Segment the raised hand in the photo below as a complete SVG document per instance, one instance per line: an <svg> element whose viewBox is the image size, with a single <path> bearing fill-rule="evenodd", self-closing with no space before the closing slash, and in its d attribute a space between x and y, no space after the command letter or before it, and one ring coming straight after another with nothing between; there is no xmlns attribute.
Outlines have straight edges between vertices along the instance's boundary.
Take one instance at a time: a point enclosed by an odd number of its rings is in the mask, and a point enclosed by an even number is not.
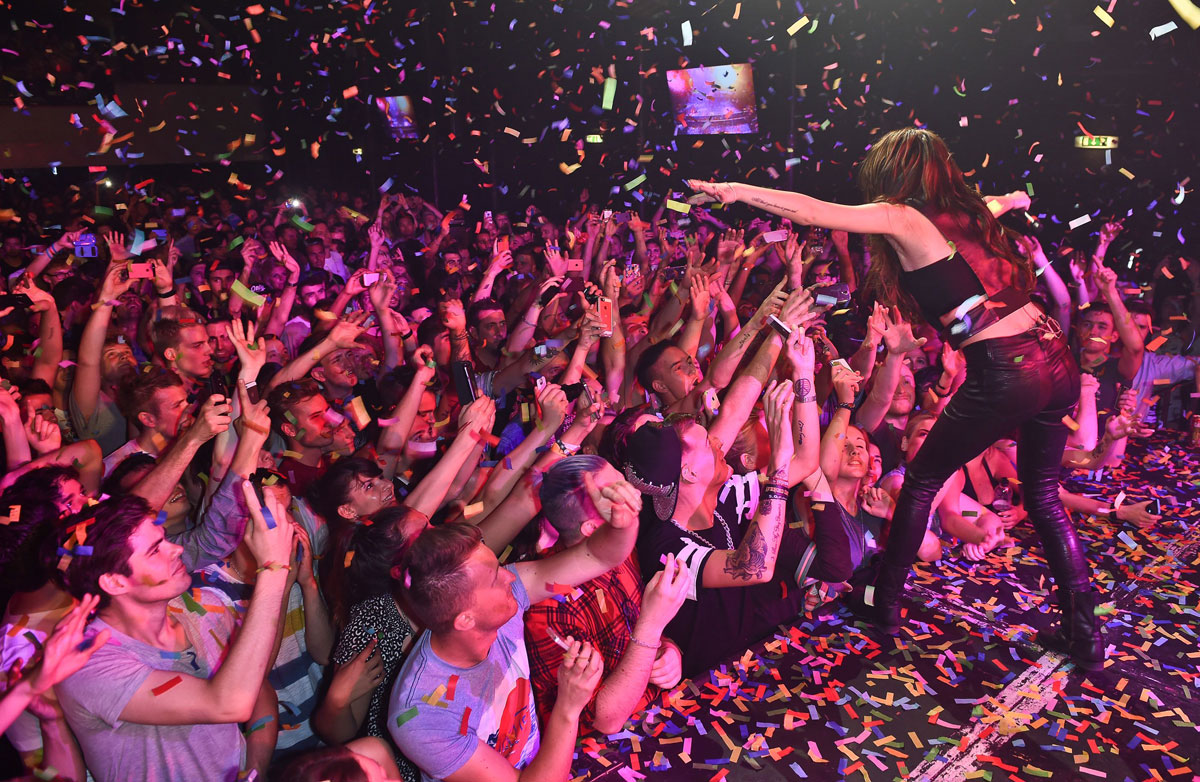
<svg viewBox="0 0 1200 782"><path fill-rule="evenodd" d="M450 299L440 303L438 309L441 320L443 326L452 333L462 333L466 331L466 319L462 301L457 299Z"/></svg>
<svg viewBox="0 0 1200 782"><path fill-rule="evenodd" d="M251 520L247 525L244 541L260 567L268 567L272 565L286 566L291 560L294 531L293 525L288 521L287 510L276 494L264 492L264 501L271 518L269 524L253 485L248 481L242 481L242 491Z"/></svg>
<svg viewBox="0 0 1200 782"><path fill-rule="evenodd" d="M207 399L199 411L194 422L188 431L202 443L226 431L231 424L232 404L222 395L214 394Z"/></svg>
<svg viewBox="0 0 1200 782"><path fill-rule="evenodd" d="M248 392L243 383L238 382L236 386L241 412L239 417L235 423L240 436L244 436L247 429L254 432L265 441L270 432L271 422L267 400L263 399L255 403L251 403Z"/></svg>
<svg viewBox="0 0 1200 782"><path fill-rule="evenodd" d="M952 377L956 377L965 365L965 360L961 352L952 348L949 343L944 343L941 352L941 358L943 373Z"/></svg>
<svg viewBox="0 0 1200 782"><path fill-rule="evenodd" d="M350 315L336 324L330 332L327 338L340 348L349 348L355 345L357 339L364 331L362 325L368 315L365 311Z"/></svg>
<svg viewBox="0 0 1200 782"><path fill-rule="evenodd" d="M857 372L851 369L845 363L835 363L832 367L832 382L838 403L846 404L853 403L862 383L862 376Z"/></svg>
<svg viewBox="0 0 1200 782"><path fill-rule="evenodd" d="M708 277L702 273L697 273L690 279L690 302L693 320L702 320L707 318L711 299L708 284Z"/></svg>
<svg viewBox="0 0 1200 782"><path fill-rule="evenodd" d="M427 345L421 345L416 350L411 358L415 371L413 383L417 385L428 386L436 375L436 365L434 361L434 353L432 347Z"/></svg>
<svg viewBox="0 0 1200 782"><path fill-rule="evenodd" d="M927 342L926 338L915 338L910 324L906 321L898 311L892 310L893 316L886 309L883 313L884 322L883 341L889 353L905 353L920 348Z"/></svg>
<svg viewBox="0 0 1200 782"><path fill-rule="evenodd" d="M486 433L490 432L494 424L496 410L494 401L490 397L482 396L462 407L459 416L458 429L460 434L472 432Z"/></svg>
<svg viewBox="0 0 1200 782"><path fill-rule="evenodd" d="M117 232L110 229L106 229L100 233L101 240L108 246L111 260L114 263L127 260L133 257L129 250L125 247L124 238ZM83 231L74 232L74 236L71 240L72 244Z"/></svg>
<svg viewBox="0 0 1200 782"><path fill-rule="evenodd" d="M689 199L690 203L700 204L714 202L729 204L737 201L734 185L730 183L719 183L696 180L687 180L686 184L700 194Z"/></svg>
<svg viewBox="0 0 1200 782"><path fill-rule="evenodd" d="M786 298L780 313L780 319L794 331L803 330L806 325L818 317L819 313L812 308L814 300L811 291L802 288L794 291Z"/></svg>
<svg viewBox="0 0 1200 782"><path fill-rule="evenodd" d="M794 329L785 346L786 353L794 372L798 377L812 379L815 371L815 348L813 340L801 329Z"/></svg>
<svg viewBox="0 0 1200 782"><path fill-rule="evenodd" d="M1105 244L1111 244L1123 229L1123 220L1114 220L1104 223L1100 230L1099 241Z"/></svg>
<svg viewBox="0 0 1200 782"><path fill-rule="evenodd" d="M127 265L122 261L118 262L114 261L107 269L104 280L101 286L99 301L103 303L115 301L132 286L133 280L129 277Z"/></svg>
<svg viewBox="0 0 1200 782"><path fill-rule="evenodd" d="M376 221L367 230L368 237L371 249L376 250L384 245L386 237L381 221Z"/></svg>
<svg viewBox="0 0 1200 782"><path fill-rule="evenodd" d="M390 268L383 266L378 269L379 278L368 290L370 302L377 312L385 312L389 310L391 301L398 284Z"/></svg>
<svg viewBox="0 0 1200 782"><path fill-rule="evenodd" d="M747 324L747 328L751 330L758 330L765 326L769 316L780 312L788 297L785 287L788 281L783 278L765 299Z"/></svg>
<svg viewBox="0 0 1200 782"><path fill-rule="evenodd" d="M23 274L11 290L15 294L25 294L31 301L30 312L44 312L49 311L57 306L53 297L49 292L36 285L28 274Z"/></svg>
<svg viewBox="0 0 1200 782"><path fill-rule="evenodd" d="M544 252L544 256L551 273L555 277L561 278L566 274L567 268L567 263L557 245L546 245Z"/></svg>
<svg viewBox="0 0 1200 782"><path fill-rule="evenodd" d="M82 668L96 650L105 645L112 632L106 628L94 636L85 639L84 634L90 615L99 603L99 596L88 594L57 623L53 633L43 645L41 663L32 674L30 681L35 696L43 694L56 684L66 679Z"/></svg>
<svg viewBox="0 0 1200 782"><path fill-rule="evenodd" d="M1093 273L1097 286L1100 290L1108 299L1119 295L1117 290L1118 280L1118 275L1114 270L1102 265L1096 265Z"/></svg>
<svg viewBox="0 0 1200 782"><path fill-rule="evenodd" d="M245 325L240 318L230 321L226 326L227 333L236 351L239 361L239 374L250 379L256 378L266 362L265 342L261 339L254 340L254 328L248 333Z"/></svg>
<svg viewBox="0 0 1200 782"><path fill-rule="evenodd" d="M766 388L764 399L764 410L771 450L770 465L772 472L786 468L794 454L792 411L795 394L791 382L774 382Z"/></svg>
<svg viewBox="0 0 1200 782"><path fill-rule="evenodd" d="M25 433L30 446L37 455L44 455L56 451L62 446L62 434L61 430L56 422L47 420L40 415L34 413L25 424Z"/></svg>
<svg viewBox="0 0 1200 782"><path fill-rule="evenodd" d="M548 383L536 392L536 399L541 411L541 422L550 432L557 432L564 421L570 404L561 386L552 383Z"/></svg>
<svg viewBox="0 0 1200 782"><path fill-rule="evenodd" d="M601 489L596 486L593 476L589 473L584 473L584 486L595 508L603 520L614 528L621 529L636 527L642 504L642 494L627 481L617 481L608 485Z"/></svg>

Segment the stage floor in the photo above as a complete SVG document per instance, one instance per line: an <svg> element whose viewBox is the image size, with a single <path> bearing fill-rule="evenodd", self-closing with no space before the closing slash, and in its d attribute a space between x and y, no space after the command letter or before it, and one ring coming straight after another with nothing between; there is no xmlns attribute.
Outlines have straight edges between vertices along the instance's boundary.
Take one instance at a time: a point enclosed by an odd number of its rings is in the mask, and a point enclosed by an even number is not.
<svg viewBox="0 0 1200 782"><path fill-rule="evenodd" d="M1108 661L1103 671L1087 676L1061 656L1019 640L1052 623L1049 577L1037 538L1027 521L1013 530L1017 543L976 564L950 550L942 561L921 567L909 583L907 621L898 639L880 639L834 603L758 645L704 679L686 682L645 712L621 734L585 737L576 758L576 778L703 780L843 779L1030 780L1188 780L1200 776L1200 684L1200 605L1200 456L1180 433L1164 433L1131 447L1124 470L1071 479L1069 489L1112 501L1123 490L1128 503L1158 496L1164 520L1148 532L1076 516L1102 598Z"/></svg>

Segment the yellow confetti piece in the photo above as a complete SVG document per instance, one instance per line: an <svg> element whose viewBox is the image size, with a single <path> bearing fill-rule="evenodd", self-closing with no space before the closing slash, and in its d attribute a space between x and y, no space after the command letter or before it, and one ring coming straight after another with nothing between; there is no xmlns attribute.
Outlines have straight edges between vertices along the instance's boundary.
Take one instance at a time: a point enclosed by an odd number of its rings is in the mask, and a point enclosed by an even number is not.
<svg viewBox="0 0 1200 782"><path fill-rule="evenodd" d="M1133 180L1135 177L1133 173L1122 167L1118 169L1120 173L1128 178L1128 179Z"/></svg>
<svg viewBox="0 0 1200 782"><path fill-rule="evenodd" d="M670 199L668 199L666 203L666 207L671 210L685 214L690 213L691 205L686 203L681 202Z"/></svg>
<svg viewBox="0 0 1200 782"><path fill-rule="evenodd" d="M809 23L809 19L806 15L803 16L789 27L787 31L789 36L793 36Z"/></svg>
<svg viewBox="0 0 1200 782"><path fill-rule="evenodd" d="M467 506L464 510L464 518L470 518L483 512L485 506L481 501Z"/></svg>
<svg viewBox="0 0 1200 782"><path fill-rule="evenodd" d="M1095 6L1094 11L1095 15L1107 26L1111 28L1114 24L1114 19L1109 13L1099 6Z"/></svg>
<svg viewBox="0 0 1200 782"><path fill-rule="evenodd" d="M1062 417L1062 421L1067 427L1073 431L1078 431L1079 425L1075 420L1068 415Z"/></svg>

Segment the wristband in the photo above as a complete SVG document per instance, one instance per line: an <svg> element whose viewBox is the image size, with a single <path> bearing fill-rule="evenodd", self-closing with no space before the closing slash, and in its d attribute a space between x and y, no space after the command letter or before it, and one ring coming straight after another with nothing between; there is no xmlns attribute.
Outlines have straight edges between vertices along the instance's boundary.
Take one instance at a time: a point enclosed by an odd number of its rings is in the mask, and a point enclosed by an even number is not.
<svg viewBox="0 0 1200 782"><path fill-rule="evenodd" d="M658 650L662 645L661 640L656 644L650 644L639 639L631 633L629 637L630 642L638 646L652 650Z"/></svg>
<svg viewBox="0 0 1200 782"><path fill-rule="evenodd" d="M247 391L257 386L257 380L251 380L243 383L243 386Z"/></svg>
<svg viewBox="0 0 1200 782"><path fill-rule="evenodd" d="M409 329L406 333L398 335L401 341L406 341L413 336L413 331Z"/></svg>
<svg viewBox="0 0 1200 782"><path fill-rule="evenodd" d="M161 299L167 299L172 298L176 295L173 289L171 289L164 293L156 290L156 296Z"/></svg>
<svg viewBox="0 0 1200 782"><path fill-rule="evenodd" d="M291 565L269 562L267 562L256 570L256 573L261 573L265 571L271 571L282 570L291 571Z"/></svg>
<svg viewBox="0 0 1200 782"><path fill-rule="evenodd" d="M854 411L855 405L852 403L836 403L836 409L845 409L850 411Z"/></svg>

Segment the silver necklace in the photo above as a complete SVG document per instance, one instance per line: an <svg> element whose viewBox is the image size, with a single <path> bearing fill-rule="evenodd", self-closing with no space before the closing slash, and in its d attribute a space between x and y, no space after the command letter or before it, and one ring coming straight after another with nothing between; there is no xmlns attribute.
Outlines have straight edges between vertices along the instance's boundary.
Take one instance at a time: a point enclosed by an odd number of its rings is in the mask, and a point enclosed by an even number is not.
<svg viewBox="0 0 1200 782"><path fill-rule="evenodd" d="M714 510L714 517L720 524L724 532L727 543L727 549L732 550L736 548L733 542L731 532L729 526L718 511ZM680 529L695 539L699 541L708 547L712 546L711 542L707 540L693 531L684 524L672 518L672 523Z"/></svg>

